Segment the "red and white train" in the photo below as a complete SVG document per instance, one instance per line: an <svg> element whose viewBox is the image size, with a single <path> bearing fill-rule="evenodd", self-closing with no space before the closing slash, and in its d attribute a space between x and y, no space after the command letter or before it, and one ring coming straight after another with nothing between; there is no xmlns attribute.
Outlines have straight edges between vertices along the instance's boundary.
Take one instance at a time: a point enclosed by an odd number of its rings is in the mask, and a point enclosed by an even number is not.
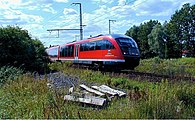
<svg viewBox="0 0 195 120"><path fill-rule="evenodd" d="M111 34L107 35L101 35L84 40L82 40L53 47L51 47L47 49L46 50L52 62L53 61L72 61L73 63L82 64L101 67L109 67L117 69L133 69L137 66L139 65L140 57L140 53L137 45L135 41L130 37L124 35L118 34Z"/></svg>

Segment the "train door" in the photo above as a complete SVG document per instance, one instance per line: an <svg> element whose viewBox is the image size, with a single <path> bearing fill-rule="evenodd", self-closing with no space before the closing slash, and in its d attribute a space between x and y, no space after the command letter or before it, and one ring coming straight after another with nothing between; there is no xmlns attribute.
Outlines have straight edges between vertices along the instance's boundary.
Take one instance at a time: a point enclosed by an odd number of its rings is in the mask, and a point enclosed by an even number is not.
<svg viewBox="0 0 195 120"><path fill-rule="evenodd" d="M79 51L79 44L76 44L75 53L75 58L74 56L75 61L79 62L78 61Z"/></svg>

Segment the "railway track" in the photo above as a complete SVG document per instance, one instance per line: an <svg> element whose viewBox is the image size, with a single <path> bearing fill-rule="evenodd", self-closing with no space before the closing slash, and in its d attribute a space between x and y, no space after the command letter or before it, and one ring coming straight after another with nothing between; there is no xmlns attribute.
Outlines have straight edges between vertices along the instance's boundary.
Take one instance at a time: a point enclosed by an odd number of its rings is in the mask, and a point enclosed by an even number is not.
<svg viewBox="0 0 195 120"><path fill-rule="evenodd" d="M187 81L191 82L195 82L195 77L178 76L163 75L152 73L139 72L135 71L120 71L122 72L118 72L110 73L111 76L122 76L126 77L130 79L134 79L139 81L143 81L144 79L144 81L153 82L161 82L163 80L167 80L171 82Z"/></svg>
<svg viewBox="0 0 195 120"><path fill-rule="evenodd" d="M177 76L171 75L167 75L152 73L140 72L131 70L129 71L130 70L118 71L106 70L102 70L100 71L104 74L108 74L112 77L116 77L120 76L125 77L130 79L134 79L140 81L157 82L161 82L163 80L168 80L170 82L175 82L184 81L193 82L194 84L195 80L195 76L188 77L184 76ZM80 67L73 65L75 66L71 66L74 68L85 69L91 69L95 71L97 71L99 70L88 67L84 66L78 66Z"/></svg>

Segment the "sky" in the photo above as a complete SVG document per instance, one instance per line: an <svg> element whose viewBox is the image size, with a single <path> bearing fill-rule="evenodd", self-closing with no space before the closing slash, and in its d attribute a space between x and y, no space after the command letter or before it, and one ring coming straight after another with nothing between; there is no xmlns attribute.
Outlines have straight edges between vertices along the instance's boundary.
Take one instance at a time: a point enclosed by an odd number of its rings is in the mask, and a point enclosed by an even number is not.
<svg viewBox="0 0 195 120"><path fill-rule="evenodd" d="M80 30L64 30L59 32L55 31L50 32L46 30L55 29L80 29L80 14L79 5L71 3L81 3L82 13L82 18L84 39L101 34L109 34L109 20L115 20L110 22L110 27L111 33L121 34L125 34L127 30L131 28L134 25L139 25L150 20L157 20L162 23L165 21L169 21L174 13L182 7L182 5L186 3L195 4L195 0L0 0L0 27L6 27L7 25L18 26L28 31L32 38L36 38L42 41L42 42L46 47L50 45L58 45L67 43L75 40L79 40Z"/></svg>

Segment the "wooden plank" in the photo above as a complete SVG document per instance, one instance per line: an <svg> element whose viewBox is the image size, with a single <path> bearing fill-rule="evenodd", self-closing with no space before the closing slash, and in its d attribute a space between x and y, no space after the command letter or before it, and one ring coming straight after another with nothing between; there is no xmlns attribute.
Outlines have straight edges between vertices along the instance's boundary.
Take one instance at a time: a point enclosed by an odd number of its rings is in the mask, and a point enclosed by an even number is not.
<svg viewBox="0 0 195 120"><path fill-rule="evenodd" d="M64 98L64 100L72 101L84 103L93 105L102 106L106 103L106 99L104 98L97 97L93 96L89 96L79 97L71 95L65 95Z"/></svg>
<svg viewBox="0 0 195 120"><path fill-rule="evenodd" d="M95 86L91 86L91 87L100 91L101 92L106 93L110 95L115 96L117 95L117 93L109 90L107 89L105 89L101 87Z"/></svg>
<svg viewBox="0 0 195 120"><path fill-rule="evenodd" d="M100 85L102 86L92 86L92 88L96 89L104 93L105 93L115 96L117 95L121 97L126 95L127 94L121 91L117 90L116 90L112 88L109 88L111 87L104 85Z"/></svg>
<svg viewBox="0 0 195 120"><path fill-rule="evenodd" d="M118 94L118 96L123 97L121 96L126 96L126 93L122 91L117 90L105 85L100 85L102 86L98 86L102 89L106 89L105 90L111 91Z"/></svg>
<svg viewBox="0 0 195 120"><path fill-rule="evenodd" d="M80 87L88 91L89 92L93 93L100 96L104 96L105 94L100 92L100 91L95 90L91 88L90 88L87 86L83 84L81 84Z"/></svg>

